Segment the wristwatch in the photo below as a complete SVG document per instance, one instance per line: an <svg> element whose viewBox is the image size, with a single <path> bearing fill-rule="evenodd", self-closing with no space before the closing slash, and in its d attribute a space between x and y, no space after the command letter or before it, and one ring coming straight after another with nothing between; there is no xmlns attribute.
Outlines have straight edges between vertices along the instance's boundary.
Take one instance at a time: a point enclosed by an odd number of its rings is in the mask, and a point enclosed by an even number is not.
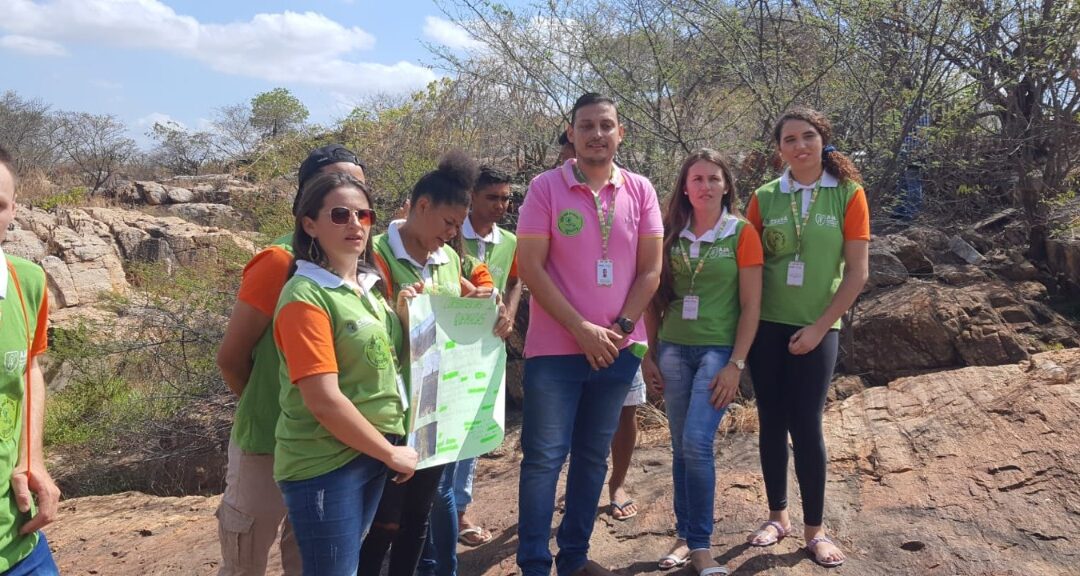
<svg viewBox="0 0 1080 576"><path fill-rule="evenodd" d="M744 370L746 365L745 360L741 359L733 359L728 363L734 364L736 368L740 371Z"/></svg>
<svg viewBox="0 0 1080 576"><path fill-rule="evenodd" d="M615 323L619 326L620 330L625 334L629 334L633 332L635 328L635 322L624 316L620 316L615 319Z"/></svg>

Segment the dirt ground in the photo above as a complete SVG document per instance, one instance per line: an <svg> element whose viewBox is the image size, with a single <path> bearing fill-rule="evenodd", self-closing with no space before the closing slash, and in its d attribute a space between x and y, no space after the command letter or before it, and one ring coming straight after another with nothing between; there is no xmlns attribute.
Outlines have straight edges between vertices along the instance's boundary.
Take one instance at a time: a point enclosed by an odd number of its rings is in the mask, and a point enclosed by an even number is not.
<svg viewBox="0 0 1080 576"><path fill-rule="evenodd" d="M791 537L768 549L751 548L744 544L745 535L763 520L767 511L754 434L734 433L717 440L718 481L713 546L715 557L737 575L771 574L795 576L821 574L950 576L1073 575L1080 560L1080 446L1072 429L1080 419L1080 349L1038 355L1031 364L966 369L902 379L887 387L873 388L828 408L825 425L830 457L825 522L850 559L833 571L816 566L801 548L802 537ZM60 518L47 532L63 574L144 575L215 575L219 559L214 512L220 497L158 498L135 493L65 500ZM641 513L627 522L612 519L605 495L598 509L590 556L621 575L660 575L656 562L674 541L669 447L662 433L646 433L633 458L628 485ZM459 547L459 574L466 576L509 576L515 573L519 424L511 420L503 447L479 461L471 516L494 532L494 541L476 548ZM797 486L790 481L793 524L801 533ZM667 574L689 576L694 571L685 567ZM554 522L560 522L561 491Z"/></svg>

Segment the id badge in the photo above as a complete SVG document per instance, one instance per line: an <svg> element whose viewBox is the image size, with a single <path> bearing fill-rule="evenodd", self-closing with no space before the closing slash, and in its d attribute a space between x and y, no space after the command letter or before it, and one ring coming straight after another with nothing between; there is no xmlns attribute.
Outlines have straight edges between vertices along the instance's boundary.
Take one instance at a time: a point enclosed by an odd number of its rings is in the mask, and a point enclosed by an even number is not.
<svg viewBox="0 0 1080 576"><path fill-rule="evenodd" d="M395 378L400 398L401 398L402 406L403 411L407 411L409 407L409 399L403 378L400 374L397 374Z"/></svg>
<svg viewBox="0 0 1080 576"><path fill-rule="evenodd" d="M699 310L699 297L695 295L688 295L683 298L682 315L682 320L695 320L698 318Z"/></svg>
<svg viewBox="0 0 1080 576"><path fill-rule="evenodd" d="M787 285L792 286L802 286L804 279L804 271L805 265L803 261L795 260L789 263L787 274Z"/></svg>
<svg viewBox="0 0 1080 576"><path fill-rule="evenodd" d="M613 261L609 259L602 259L597 261L597 266L596 270L597 274L597 284L600 286L613 286Z"/></svg>

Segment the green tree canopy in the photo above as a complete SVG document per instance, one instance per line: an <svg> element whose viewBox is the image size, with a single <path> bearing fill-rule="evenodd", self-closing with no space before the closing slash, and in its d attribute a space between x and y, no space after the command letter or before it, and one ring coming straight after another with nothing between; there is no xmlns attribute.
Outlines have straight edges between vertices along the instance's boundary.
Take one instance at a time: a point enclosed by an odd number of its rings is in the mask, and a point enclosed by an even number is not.
<svg viewBox="0 0 1080 576"><path fill-rule="evenodd" d="M309 112L302 102L290 93L288 89L279 87L267 92L260 93L251 100L251 125L258 130L264 138L275 138L284 134L295 131L302 126L309 116Z"/></svg>

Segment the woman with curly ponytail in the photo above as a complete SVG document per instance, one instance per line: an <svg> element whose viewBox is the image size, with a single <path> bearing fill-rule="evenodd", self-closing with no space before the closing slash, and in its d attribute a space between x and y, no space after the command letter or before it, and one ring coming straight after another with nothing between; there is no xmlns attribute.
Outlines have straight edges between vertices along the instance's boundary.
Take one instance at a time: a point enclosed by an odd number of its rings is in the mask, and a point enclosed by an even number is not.
<svg viewBox="0 0 1080 576"><path fill-rule="evenodd" d="M795 108L781 115L772 134L780 156L787 166L781 177L756 190L748 206L747 217L761 235L764 254L761 320L749 359L759 415L759 450L770 511L769 519L747 538L752 546L768 546L785 537L791 529L787 505L788 434L792 440L797 478L801 489L806 550L817 564L829 567L843 564L845 554L827 537L823 524L826 460L822 421L825 399L837 357L840 319L858 296L868 275L869 214L860 174L850 159L832 146L832 126L822 113L808 108Z"/></svg>

